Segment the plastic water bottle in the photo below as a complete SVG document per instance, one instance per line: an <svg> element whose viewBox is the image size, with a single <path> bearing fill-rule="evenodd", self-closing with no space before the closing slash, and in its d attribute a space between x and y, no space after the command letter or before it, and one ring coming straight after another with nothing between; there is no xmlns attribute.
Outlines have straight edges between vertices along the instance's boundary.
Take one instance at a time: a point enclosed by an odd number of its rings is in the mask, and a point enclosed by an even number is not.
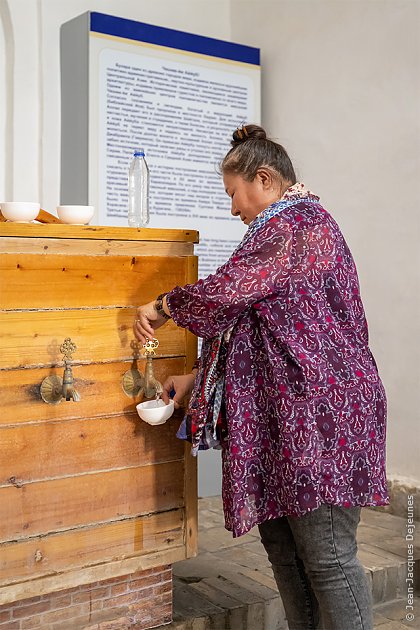
<svg viewBox="0 0 420 630"><path fill-rule="evenodd" d="M128 198L129 196L128 223L130 227L145 227L149 222L149 170L145 158L145 154L143 149L134 150L134 155L131 161L129 171Z"/></svg>

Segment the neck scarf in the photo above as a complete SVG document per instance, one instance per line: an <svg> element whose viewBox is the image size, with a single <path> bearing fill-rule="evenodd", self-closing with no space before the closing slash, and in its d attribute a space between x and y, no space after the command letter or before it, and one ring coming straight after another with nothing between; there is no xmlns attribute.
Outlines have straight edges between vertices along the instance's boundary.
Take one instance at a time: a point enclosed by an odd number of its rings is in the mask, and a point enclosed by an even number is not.
<svg viewBox="0 0 420 630"><path fill-rule="evenodd" d="M224 399L224 391L225 369L228 343L232 328L211 339L203 341L200 363L186 414L176 436L192 443L192 453L195 457L199 450L206 450L210 448L220 449L227 436ZM251 223L241 242L236 249L233 255L239 250L271 219L279 214L287 208L296 204L304 198L308 198L312 201L319 201L318 197L305 188L304 184L298 182L287 189L281 199L273 203L259 214Z"/></svg>

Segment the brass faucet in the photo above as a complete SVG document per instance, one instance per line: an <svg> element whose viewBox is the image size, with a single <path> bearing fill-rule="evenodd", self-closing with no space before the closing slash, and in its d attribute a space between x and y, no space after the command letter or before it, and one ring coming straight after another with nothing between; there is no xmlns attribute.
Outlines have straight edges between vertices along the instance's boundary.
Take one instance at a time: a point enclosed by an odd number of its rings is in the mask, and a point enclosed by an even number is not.
<svg viewBox="0 0 420 630"><path fill-rule="evenodd" d="M132 397L137 397L142 395L146 398L160 398L163 391L163 386L155 377L153 369L153 356L155 356L155 351L159 345L158 339L152 339L142 346L145 350L146 360L146 364L144 376L136 369L128 370L123 377L123 389L127 396Z"/></svg>
<svg viewBox="0 0 420 630"><path fill-rule="evenodd" d="M143 392L145 398L160 398L163 391L163 386L154 376L152 359L159 344L157 338L152 340L148 340L146 344L144 344L145 352L147 358L144 379Z"/></svg>
<svg viewBox="0 0 420 630"><path fill-rule="evenodd" d="M63 398L67 401L73 400L75 402L80 402L80 394L75 390L72 370L71 366L72 354L76 351L77 347L70 338L66 338L60 348L64 356L64 373L62 379L55 375L47 377L41 383L40 391L42 399L49 404L58 404Z"/></svg>
<svg viewBox="0 0 420 630"><path fill-rule="evenodd" d="M75 389L73 383L73 376L72 369L69 362L65 361L65 368L63 377L62 388L62 396L67 401L73 399L75 403L80 401L80 395Z"/></svg>

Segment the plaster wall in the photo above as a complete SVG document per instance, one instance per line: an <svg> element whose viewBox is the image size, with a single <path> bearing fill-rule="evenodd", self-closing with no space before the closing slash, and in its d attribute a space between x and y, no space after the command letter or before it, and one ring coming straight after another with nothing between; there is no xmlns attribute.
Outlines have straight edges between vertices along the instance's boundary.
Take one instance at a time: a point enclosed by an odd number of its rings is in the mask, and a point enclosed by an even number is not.
<svg viewBox="0 0 420 630"><path fill-rule="evenodd" d="M370 343L387 391L389 405L388 446L388 477L404 479L410 485L420 485L419 379L420 265L419 247L420 169L420 43L418 35L420 24L420 2L409 0L232 0L232 40L261 47L262 79L262 121L268 132L287 148L301 178L321 199L340 225L356 261L370 333Z"/></svg>
<svg viewBox="0 0 420 630"><path fill-rule="evenodd" d="M86 11L93 10L262 48L262 119L269 133L287 147L300 177L322 200L341 226L357 263L370 332L370 339L389 397L388 475L420 486L418 412L420 405L418 350L419 328L419 250L420 94L420 2L410 0L157 0L153 2L125 0L0 0L0 199L39 200L46 210L54 211L59 199L60 145L59 32L60 24ZM220 452L200 453L199 495L210 495L220 493Z"/></svg>
<svg viewBox="0 0 420 630"><path fill-rule="evenodd" d="M60 151L60 104L59 45L61 24L89 10L100 12L221 39L230 39L230 0L159 0L74 0L0 0L0 119L0 199L39 200L43 208L54 212L59 201Z"/></svg>

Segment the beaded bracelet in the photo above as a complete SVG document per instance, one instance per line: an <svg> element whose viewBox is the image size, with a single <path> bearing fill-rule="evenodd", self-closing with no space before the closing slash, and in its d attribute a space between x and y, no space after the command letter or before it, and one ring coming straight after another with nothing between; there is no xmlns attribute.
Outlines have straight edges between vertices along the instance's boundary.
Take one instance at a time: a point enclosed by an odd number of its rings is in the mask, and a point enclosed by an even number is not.
<svg viewBox="0 0 420 630"><path fill-rule="evenodd" d="M171 319L171 316L166 313L163 308L163 300L167 293L163 293L158 296L155 301L155 307L159 315L163 316L167 320Z"/></svg>

